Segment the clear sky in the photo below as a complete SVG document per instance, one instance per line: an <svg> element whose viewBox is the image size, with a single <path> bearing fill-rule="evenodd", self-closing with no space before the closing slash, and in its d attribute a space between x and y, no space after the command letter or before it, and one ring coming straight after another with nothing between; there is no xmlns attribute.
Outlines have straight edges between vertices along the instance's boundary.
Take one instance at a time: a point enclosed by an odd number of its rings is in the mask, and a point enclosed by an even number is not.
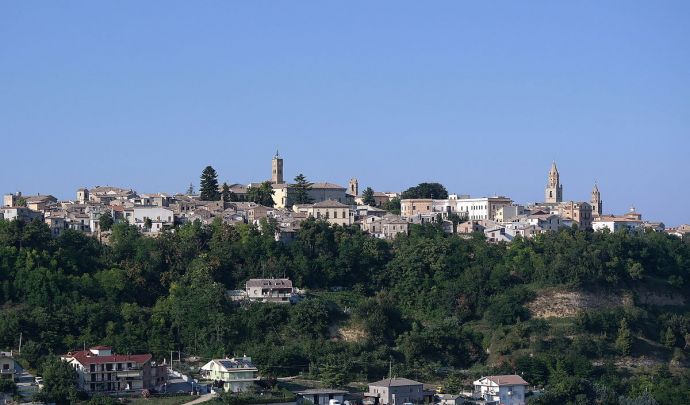
<svg viewBox="0 0 690 405"><path fill-rule="evenodd" d="M222 181L245 183L269 178L271 156L280 149L288 179L302 171L311 181L328 181L346 185L349 177L358 177L361 187L398 191L423 181L440 181L452 192L477 196L502 193L519 202L541 201L552 159L558 163L566 199L588 200L595 180L600 184L606 213L621 213L634 204L646 219L663 220L668 226L690 221L690 167L690 1L309 1L0 1L0 192L48 193L71 199L78 187L108 184L134 188L141 192L181 192L209 164L216 168Z"/></svg>

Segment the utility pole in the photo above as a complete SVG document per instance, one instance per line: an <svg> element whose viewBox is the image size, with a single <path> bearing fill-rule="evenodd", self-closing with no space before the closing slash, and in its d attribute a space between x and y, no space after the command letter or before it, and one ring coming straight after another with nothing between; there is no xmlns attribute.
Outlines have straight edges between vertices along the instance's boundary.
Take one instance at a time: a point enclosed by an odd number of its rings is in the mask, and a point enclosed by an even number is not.
<svg viewBox="0 0 690 405"><path fill-rule="evenodd" d="M19 344L18 353L20 356L21 354L22 338L22 332L20 332Z"/></svg>

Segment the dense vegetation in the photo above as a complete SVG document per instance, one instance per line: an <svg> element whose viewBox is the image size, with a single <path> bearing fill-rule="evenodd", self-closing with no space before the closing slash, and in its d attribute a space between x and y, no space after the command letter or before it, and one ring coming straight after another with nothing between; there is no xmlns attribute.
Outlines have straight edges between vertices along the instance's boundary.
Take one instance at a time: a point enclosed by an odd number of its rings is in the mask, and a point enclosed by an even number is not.
<svg viewBox="0 0 690 405"><path fill-rule="evenodd" d="M410 235L391 242L371 238L355 228L334 227L312 219L303 224L296 241L288 245L274 242L272 223L263 223L263 233L253 226L187 224L156 238L143 237L134 226L115 224L108 244L71 230L54 239L43 223L0 222L0 348L17 347L19 333L23 333L22 359L30 366L50 372L52 356L87 345L110 344L120 353L151 352L160 360L172 350L208 357L246 353L252 356L264 375L292 375L302 372L336 387L350 381L367 381L384 376L392 359L394 374L443 384L447 391L458 391L472 378L485 373L519 373L533 385L546 387L546 393L533 403L640 403L689 404L690 378L686 366L690 340L690 306L649 306L634 295L641 287L690 299L690 244L661 233L613 234L565 230L506 245L486 243L480 234L465 238L446 234L434 225L412 227ZM571 318L532 319L525 305L539 293L549 289L634 292L630 305L589 311ZM224 297L227 289L241 288L249 277L286 276L309 291L307 299L295 305L233 305Z"/></svg>

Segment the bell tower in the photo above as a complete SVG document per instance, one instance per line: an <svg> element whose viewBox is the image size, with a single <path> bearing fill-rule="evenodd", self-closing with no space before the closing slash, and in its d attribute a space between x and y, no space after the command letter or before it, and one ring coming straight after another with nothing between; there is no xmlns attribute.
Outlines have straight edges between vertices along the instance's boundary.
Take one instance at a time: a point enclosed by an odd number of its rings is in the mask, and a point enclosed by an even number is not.
<svg viewBox="0 0 690 405"><path fill-rule="evenodd" d="M359 195L358 190L358 180L355 178L351 178L349 181L348 194L355 196L355 197Z"/></svg>
<svg viewBox="0 0 690 405"><path fill-rule="evenodd" d="M560 183L560 178L558 170L554 161L550 170L548 177L548 181L547 185L545 189L545 203L558 203L562 202L563 198L563 187Z"/></svg>
<svg viewBox="0 0 690 405"><path fill-rule="evenodd" d="M279 155L277 150L276 153L272 160L272 175L271 180L272 184L283 184L283 159Z"/></svg>
<svg viewBox="0 0 690 405"><path fill-rule="evenodd" d="M592 215L596 217L602 215L603 203L599 189L596 181L591 195Z"/></svg>

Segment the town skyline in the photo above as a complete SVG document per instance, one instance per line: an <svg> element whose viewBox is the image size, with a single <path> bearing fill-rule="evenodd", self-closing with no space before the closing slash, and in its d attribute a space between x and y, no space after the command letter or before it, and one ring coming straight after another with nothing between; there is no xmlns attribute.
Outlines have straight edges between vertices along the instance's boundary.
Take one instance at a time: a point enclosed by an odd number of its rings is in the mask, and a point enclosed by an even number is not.
<svg viewBox="0 0 690 405"><path fill-rule="evenodd" d="M508 194L517 201L539 201L550 161L559 162L567 199L584 200L597 180L609 208L618 214L633 205L650 217L673 223L685 223L690 171L681 168L690 147L689 27L682 17L690 14L690 3L675 0L660 8L643 2L519 5L508 2L483 5L441 1L433 7L395 2L331 4L309 2L278 6L214 3L203 7L183 3L126 1L108 5L46 6L24 1L0 5L0 89L0 135L4 154L0 180L1 192L52 193L67 199L77 187L110 184L154 191L179 192L209 163L219 171L222 180L244 183L264 174L266 160L278 147L287 159L286 178L302 172L312 180L345 183L351 176L374 188L400 190L423 181L437 180L454 192L477 195Z"/></svg>
<svg viewBox="0 0 690 405"><path fill-rule="evenodd" d="M398 189L382 187L368 183L356 176L342 176L338 179L320 178L312 177L298 170L290 170L291 165L289 159L285 159L287 163L284 177L286 182L291 183L295 176L301 173L305 175L308 181L333 183L345 186L350 178L357 178L361 191L368 186L378 192L395 192L399 193L410 187L423 182L437 182L445 186L449 194L468 195L474 198L479 197L503 196L511 198L517 204L529 204L542 202L544 198L544 186L540 188L541 192L532 199L521 199L513 195L525 196L533 190L519 190L514 194L498 190L491 192L475 192L463 189L458 190L452 187L452 183L433 178L427 178L419 177L416 183L405 185ZM626 206L624 195L617 198L613 196L609 197L604 185L608 185L611 181L596 179L592 182L588 190L580 192L583 187L587 188L586 182L581 180L576 182L578 189L574 193L568 185L572 184L560 165L555 159L549 165L553 163L558 164L558 169L561 174L561 185L564 189L562 197L564 201L590 201L590 195L595 183L602 194L602 199L604 203L604 214L621 215L633 208L644 215L645 219L663 222L668 226L676 226L689 222L687 218L679 217L678 221L671 221L655 216L650 216L644 207L632 202ZM33 189L25 187L12 191L7 190L4 194L20 192L26 195L35 194L52 195L61 200L74 200L76 190L83 187L89 188L101 186L119 187L133 190L142 193L184 194L191 183L197 193L199 188L199 178L184 183L174 190L166 190L136 186L116 182L111 184L105 182L81 185L71 190L66 190L60 193ZM258 174L254 176L245 176L247 181L234 181L223 176L223 171L216 166L212 165L218 172L220 185L224 183L246 185L270 180L271 176L268 160L264 159L264 176ZM543 183L547 184L548 172L544 169L541 174L544 179ZM492 190L491 185L480 184L482 190ZM282 152L279 156L284 159Z"/></svg>

